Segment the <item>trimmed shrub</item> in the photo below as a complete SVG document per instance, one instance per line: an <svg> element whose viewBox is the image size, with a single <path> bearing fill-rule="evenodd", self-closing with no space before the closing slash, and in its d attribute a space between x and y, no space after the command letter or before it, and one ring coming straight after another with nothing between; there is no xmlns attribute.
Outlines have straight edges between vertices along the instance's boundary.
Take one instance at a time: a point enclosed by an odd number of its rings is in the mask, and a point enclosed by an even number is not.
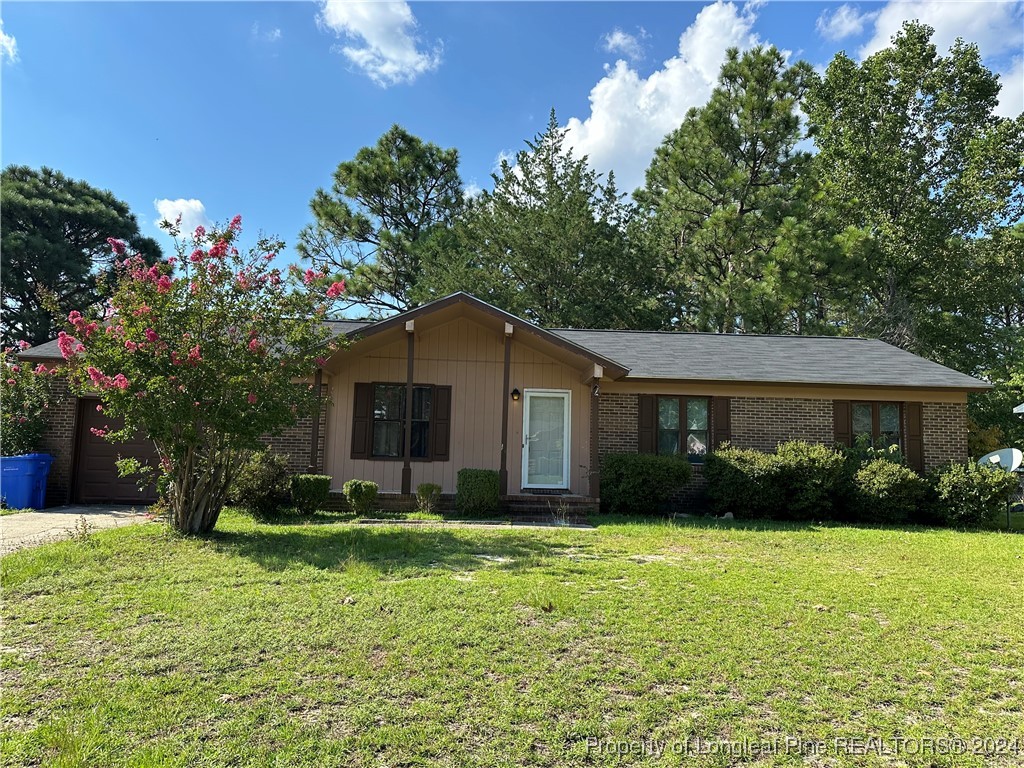
<svg viewBox="0 0 1024 768"><path fill-rule="evenodd" d="M458 471L457 477L456 500L456 508L459 513L465 515L492 515L498 513L500 509L500 483L499 474L496 470L476 469L465 468Z"/></svg>
<svg viewBox="0 0 1024 768"><path fill-rule="evenodd" d="M692 477L692 468L684 456L662 456L650 454L620 454L607 454L602 462L601 475L601 503L607 512L629 514L650 514L670 498L673 493L687 484Z"/></svg>
<svg viewBox="0 0 1024 768"><path fill-rule="evenodd" d="M708 455L705 460L704 475L708 483L707 492L712 511L718 514L732 513L736 518L773 517L778 515L783 506L784 498L778 479L778 464L775 455L751 449L741 449L725 446Z"/></svg>
<svg viewBox="0 0 1024 768"><path fill-rule="evenodd" d="M301 512L305 514L312 514L324 506L329 496L332 477L327 475L311 474L296 474L291 477L291 495L294 506Z"/></svg>
<svg viewBox="0 0 1024 768"><path fill-rule="evenodd" d="M433 513L436 511L442 491L442 486L432 483L422 483L417 486L416 492L417 506L417 511L427 513Z"/></svg>
<svg viewBox="0 0 1024 768"><path fill-rule="evenodd" d="M365 515L373 511L377 502L379 487L376 482L355 479L351 479L343 484L343 492L352 512L361 516Z"/></svg>
<svg viewBox="0 0 1024 768"><path fill-rule="evenodd" d="M289 476L287 456L268 450L252 452L241 466L231 484L229 496L233 503L245 509L256 516L266 516L275 512L287 502L289 494Z"/></svg>
<svg viewBox="0 0 1024 768"><path fill-rule="evenodd" d="M847 463L844 454L827 446L799 441L790 441L779 445L775 454L774 480L782 497L782 508L778 510L778 517L801 520L828 519L834 517L837 501L841 498L847 475Z"/></svg>
<svg viewBox="0 0 1024 768"><path fill-rule="evenodd" d="M863 465L853 475L849 510L854 520L881 523L904 523L916 516L926 498L927 482L908 467L884 458L877 458Z"/></svg>
<svg viewBox="0 0 1024 768"><path fill-rule="evenodd" d="M933 513L945 524L957 527L974 527L996 523L1000 515L1005 513L1010 494L1018 487L1018 477L1013 473L997 468L982 467L973 463L965 464L952 464L934 474L932 479L934 484Z"/></svg>

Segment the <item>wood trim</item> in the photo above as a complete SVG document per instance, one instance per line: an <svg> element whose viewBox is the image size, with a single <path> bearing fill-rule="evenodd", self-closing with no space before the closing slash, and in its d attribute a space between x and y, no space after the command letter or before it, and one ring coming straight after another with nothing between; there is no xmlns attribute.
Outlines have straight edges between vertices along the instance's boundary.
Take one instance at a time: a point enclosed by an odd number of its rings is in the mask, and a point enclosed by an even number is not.
<svg viewBox="0 0 1024 768"><path fill-rule="evenodd" d="M932 389L885 387L860 387L817 385L785 385L751 382L706 382L675 380L626 380L606 381L601 384L604 392L618 394L633 394L725 396L736 398L793 398L804 399L881 401L900 402L913 401L967 404L967 390Z"/></svg>
<svg viewBox="0 0 1024 768"><path fill-rule="evenodd" d="M600 463L598 446L599 434L599 404L600 400L599 387L595 382L590 400L589 449L589 495L596 499L600 497Z"/></svg>
<svg viewBox="0 0 1024 768"><path fill-rule="evenodd" d="M657 396L644 394L638 398L638 453L656 454L657 408Z"/></svg>
<svg viewBox="0 0 1024 768"><path fill-rule="evenodd" d="M731 402L730 398L724 397L713 397L711 401L711 408L713 412L712 427L713 438L712 441L714 448L719 448L723 443L731 442Z"/></svg>
<svg viewBox="0 0 1024 768"><path fill-rule="evenodd" d="M308 467L308 473L313 474L318 472L320 419L322 398L322 369L318 368L314 378L314 384L316 395L316 405L312 417L310 452L310 459Z"/></svg>
<svg viewBox="0 0 1024 768"><path fill-rule="evenodd" d="M512 334L506 333L504 340L503 383L501 400L502 404L501 439L499 479L501 495L508 495L508 437L509 427L510 373Z"/></svg>
<svg viewBox="0 0 1024 768"><path fill-rule="evenodd" d="M834 442L841 445L852 446L853 442L852 431L852 403L847 400L833 400L833 434Z"/></svg>
<svg viewBox="0 0 1024 768"><path fill-rule="evenodd" d="M453 294L355 331L350 338L355 341L375 335L420 317L456 304L463 304L531 333L558 347L603 366L605 373L614 378L620 378L628 373L629 369L614 361L598 354L587 348L569 341L558 335L502 310L464 292L458 292Z"/></svg>
<svg viewBox="0 0 1024 768"><path fill-rule="evenodd" d="M907 461L909 466L919 472L923 472L925 468L924 462L923 427L923 404L919 402L906 402L903 410L907 433L905 439L905 448Z"/></svg>
<svg viewBox="0 0 1024 768"><path fill-rule="evenodd" d="M407 370L405 416L404 433L404 449L403 453L404 461L402 473L402 494L411 494L411 441L414 380L415 333L410 331L407 334Z"/></svg>

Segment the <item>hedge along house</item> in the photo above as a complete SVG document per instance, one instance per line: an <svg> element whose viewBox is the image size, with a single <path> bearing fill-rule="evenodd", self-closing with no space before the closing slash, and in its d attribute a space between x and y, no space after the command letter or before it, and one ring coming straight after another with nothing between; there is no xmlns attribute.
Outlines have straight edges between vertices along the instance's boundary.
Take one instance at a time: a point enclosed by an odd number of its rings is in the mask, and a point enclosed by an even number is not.
<svg viewBox="0 0 1024 768"><path fill-rule="evenodd" d="M507 504L521 508L547 505L552 494L571 504L593 506L600 497L600 458L612 452L686 453L698 470L690 492L700 490L702 456L724 442L768 451L785 440L851 444L858 435L869 435L876 443L898 444L918 471L967 458L966 402L968 393L990 385L879 341L853 338L734 335L668 332L543 329L461 292L377 322L339 321L333 326L351 342L328 360L317 376L329 401L321 417L306 420L268 441L289 454L295 471L313 467L331 475L336 491L348 479L374 480L387 498L405 502L420 483L437 483L447 495L455 492L458 470L471 467L497 470ZM63 452L54 467L67 469L65 500L83 500L82 489L103 487L95 467L111 465L110 449L94 445L86 425L90 410L80 404L61 410L47 443L51 452ZM29 359L44 359L45 345L24 353Z"/></svg>

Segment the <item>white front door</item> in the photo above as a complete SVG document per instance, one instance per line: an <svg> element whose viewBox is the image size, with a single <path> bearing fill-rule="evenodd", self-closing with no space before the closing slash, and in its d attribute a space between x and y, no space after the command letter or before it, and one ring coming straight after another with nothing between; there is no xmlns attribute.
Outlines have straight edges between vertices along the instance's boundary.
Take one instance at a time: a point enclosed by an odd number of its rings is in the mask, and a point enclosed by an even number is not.
<svg viewBox="0 0 1024 768"><path fill-rule="evenodd" d="M527 389L524 393L524 408L522 478L522 488L527 489L569 489L570 434L570 392L565 390L536 390Z"/></svg>

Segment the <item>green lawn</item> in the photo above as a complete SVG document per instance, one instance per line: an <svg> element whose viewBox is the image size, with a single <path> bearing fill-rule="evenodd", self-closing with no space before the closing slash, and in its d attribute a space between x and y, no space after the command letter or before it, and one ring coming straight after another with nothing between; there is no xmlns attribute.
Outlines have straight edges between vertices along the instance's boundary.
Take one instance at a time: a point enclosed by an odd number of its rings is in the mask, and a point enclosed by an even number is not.
<svg viewBox="0 0 1024 768"><path fill-rule="evenodd" d="M155 524L116 529L2 558L2 765L92 766L699 765L983 765L981 756L914 752L896 756L836 754L832 738L1024 737L1024 538L1013 534L687 521L611 521L594 530L354 525L325 522L265 525L228 512L211 540L180 539ZM827 742L821 755L672 755L688 739L767 742L788 737ZM642 740L667 743L665 755L611 753L609 744ZM1019 766L1023 752L984 763Z"/></svg>

